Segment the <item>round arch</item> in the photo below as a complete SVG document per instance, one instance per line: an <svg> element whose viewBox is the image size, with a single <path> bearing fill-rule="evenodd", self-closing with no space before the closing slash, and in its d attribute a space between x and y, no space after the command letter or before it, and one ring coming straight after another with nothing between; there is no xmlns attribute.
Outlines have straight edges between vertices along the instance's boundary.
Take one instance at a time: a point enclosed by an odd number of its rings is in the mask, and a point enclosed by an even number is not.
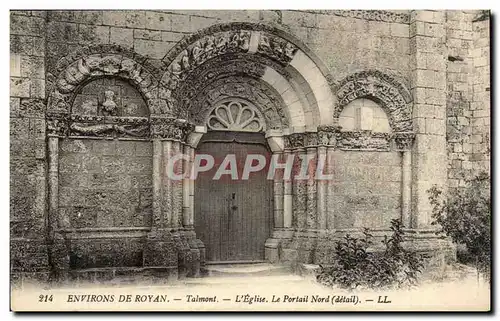
<svg viewBox="0 0 500 321"><path fill-rule="evenodd" d="M73 102L80 88L94 80L105 77L114 77L128 81L135 89L137 89L145 101L148 108L150 116L170 116L170 107L167 100L161 97L165 90L162 84L146 65L139 62L129 55L123 54L114 50L109 53L103 52L93 52L89 50L81 53L79 55L73 54L67 57L63 58L56 68L57 75L53 75L53 84L48 98L47 113L51 114L55 113L70 114Z"/></svg>
<svg viewBox="0 0 500 321"><path fill-rule="evenodd" d="M285 31L274 26L244 22L236 22L213 25L184 38L163 57L164 71L160 81L167 87L167 96L176 114L181 115L189 114L186 105L182 103L183 95L179 97L176 93L181 88L191 87L195 90L189 83L194 77L189 76L202 69L208 70L208 73L216 73L220 67L217 63L221 57L247 57L240 60L239 67L228 71L226 66L226 77L237 75L257 79L273 89L279 96L288 117L286 127L291 132L315 131L319 125L333 124L333 116L334 96L331 91L328 79L328 72L323 64L303 43L294 36ZM247 67L252 64L261 66L257 68ZM210 81L203 85L209 86Z"/></svg>
<svg viewBox="0 0 500 321"><path fill-rule="evenodd" d="M411 94L404 84L403 84L394 77L377 70L367 70L352 74L340 81L335 90L338 101L334 111L334 117L337 119L342 111L348 104L357 99L362 98L370 99L378 103L387 114L391 128L395 132L411 132L413 127L411 117L411 104L412 98Z"/></svg>

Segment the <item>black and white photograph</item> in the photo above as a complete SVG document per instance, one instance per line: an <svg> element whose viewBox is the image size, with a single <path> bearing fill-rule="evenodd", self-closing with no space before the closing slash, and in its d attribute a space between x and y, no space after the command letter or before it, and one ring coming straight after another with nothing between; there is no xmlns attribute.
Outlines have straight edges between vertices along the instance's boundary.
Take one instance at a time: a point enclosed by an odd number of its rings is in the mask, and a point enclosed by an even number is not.
<svg viewBox="0 0 500 321"><path fill-rule="evenodd" d="M9 209L3 212L9 219L10 307L11 311L455 311L490 312L492 247L491 202L491 10L243 9L140 9L27 9L11 9L9 27L10 58L9 165Z"/></svg>

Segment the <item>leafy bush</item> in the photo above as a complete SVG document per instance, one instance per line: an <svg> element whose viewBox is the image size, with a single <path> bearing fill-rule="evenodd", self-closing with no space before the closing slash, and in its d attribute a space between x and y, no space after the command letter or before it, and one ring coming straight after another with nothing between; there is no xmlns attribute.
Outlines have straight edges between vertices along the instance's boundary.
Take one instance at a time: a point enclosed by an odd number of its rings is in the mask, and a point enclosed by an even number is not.
<svg viewBox="0 0 500 321"><path fill-rule="evenodd" d="M392 219L391 224L392 235L388 238L386 235L382 242L385 248L383 251L369 251L373 244L373 236L366 227L361 238L353 238L349 234L335 244L335 262L333 266L324 267L322 265L317 276L317 281L323 284L331 286L336 285L341 287L350 289L359 288L382 288L410 286L416 284L418 275L423 267L423 259L422 255L406 249L402 246L404 232L402 222L397 219Z"/></svg>
<svg viewBox="0 0 500 321"><path fill-rule="evenodd" d="M442 229L437 233L444 233L450 237L454 242L466 245L468 255L462 259L463 263L473 264L482 271L489 273L491 248L491 215L490 180L489 176L485 173L481 173L468 184L465 188L453 190L449 194L448 199L442 198L442 191L434 186L428 192L430 195L429 199L433 208L432 216L434 220L431 224L439 224Z"/></svg>

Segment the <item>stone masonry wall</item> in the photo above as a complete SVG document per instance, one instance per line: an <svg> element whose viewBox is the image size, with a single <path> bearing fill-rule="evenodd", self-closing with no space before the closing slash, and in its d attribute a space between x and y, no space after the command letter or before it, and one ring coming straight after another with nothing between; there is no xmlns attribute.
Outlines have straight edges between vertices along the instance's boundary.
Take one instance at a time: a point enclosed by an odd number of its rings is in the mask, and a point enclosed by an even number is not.
<svg viewBox="0 0 500 321"><path fill-rule="evenodd" d="M145 227L150 225L152 200L152 142L147 142L65 139L61 141L59 154L60 170L59 184L60 198L59 202L61 214L69 219L68 226L72 228L121 227Z"/></svg>
<svg viewBox="0 0 500 321"><path fill-rule="evenodd" d="M401 155L397 152L340 151L335 151L334 156L334 165L333 170L334 180L332 185L334 197L331 202L335 216L327 218L327 228L343 229L364 228L388 228L391 219L401 217Z"/></svg>
<svg viewBox="0 0 500 321"><path fill-rule="evenodd" d="M48 279L48 259L46 239L46 222L47 198L46 181L47 157L45 139L45 60L46 56L45 45L45 32L46 25L45 12L13 11L11 15L10 42L10 158L10 195L11 271L16 272L23 272L26 276L44 280ZM12 278L19 278L21 274L13 273Z"/></svg>
<svg viewBox="0 0 500 321"><path fill-rule="evenodd" d="M353 72L365 69L376 68L380 70L393 72L404 77L409 77L409 68L408 64L409 54L408 22L404 18L389 20L362 19L362 15L352 17L330 11L302 11L280 10L265 11L249 10L223 11L219 10L189 10L185 11L48 11L47 16L47 45L49 52L47 62L49 70L55 66L57 60L80 47L98 43L103 44L116 44L133 49L137 53L158 60L163 58L168 51L183 37L201 29L217 23L236 21L245 21L274 23L291 32L312 49L324 62L337 80L342 78ZM394 14L407 14L406 10Z"/></svg>
<svg viewBox="0 0 500 321"><path fill-rule="evenodd" d="M490 92L489 31L489 12L477 11L449 11L446 15L446 39L448 59L447 64L447 137L448 159L448 184L450 188L464 187L468 181L483 171L489 172L490 146Z"/></svg>

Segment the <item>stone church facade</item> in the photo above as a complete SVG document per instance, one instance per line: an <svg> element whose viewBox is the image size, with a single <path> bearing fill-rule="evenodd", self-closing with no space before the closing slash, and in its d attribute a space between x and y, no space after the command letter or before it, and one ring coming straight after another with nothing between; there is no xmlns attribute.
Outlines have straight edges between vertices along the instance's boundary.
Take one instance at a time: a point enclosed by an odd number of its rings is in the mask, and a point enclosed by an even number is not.
<svg viewBox="0 0 500 321"><path fill-rule="evenodd" d="M391 219L401 219L407 230L407 243L415 249L453 260L454 244L435 235L427 190L434 185L444 189L461 188L478 172L490 170L490 108L489 11L347 11L333 10L287 11L163 11L11 11L10 32L11 69L10 74L10 204L11 274L13 280L98 280L133 274L164 278L198 276L203 265L215 261L264 261L279 264L330 264L335 240L348 233L354 234L367 226L378 238L388 233ZM245 156L250 145L282 160L291 155L327 156L325 171L334 177L330 180L286 180L277 176L271 181L225 188L222 182L199 182L188 178L174 181L164 172L168 160L176 153L187 154L191 163L196 153L233 146ZM226 200L233 205L235 223L225 218ZM247 112L248 122L239 120Z"/></svg>

